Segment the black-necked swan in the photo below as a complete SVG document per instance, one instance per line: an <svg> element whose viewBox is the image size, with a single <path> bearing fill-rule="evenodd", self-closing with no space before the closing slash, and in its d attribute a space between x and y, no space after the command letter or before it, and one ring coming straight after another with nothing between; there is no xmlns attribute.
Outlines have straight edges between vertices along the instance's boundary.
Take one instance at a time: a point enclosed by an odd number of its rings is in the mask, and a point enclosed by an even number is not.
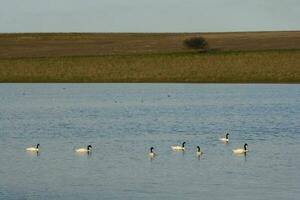
<svg viewBox="0 0 300 200"><path fill-rule="evenodd" d="M225 142L229 142L229 134L228 132L225 136L225 139L224 137L219 139L221 140L219 141Z"/></svg>
<svg viewBox="0 0 300 200"><path fill-rule="evenodd" d="M185 141L184 143L183 141L182 146L171 146L172 150L176 150L183 151L185 150Z"/></svg>
<svg viewBox="0 0 300 200"><path fill-rule="evenodd" d="M91 145L88 145L87 148L80 148L75 150L76 152L81 153L86 153L91 151L92 147Z"/></svg>
<svg viewBox="0 0 300 200"><path fill-rule="evenodd" d="M38 152L39 150L39 148L40 144L37 144L36 147L32 147L26 148L27 151L31 151Z"/></svg>
<svg viewBox="0 0 300 200"><path fill-rule="evenodd" d="M152 147L150 148L149 157L151 157L152 158L156 156L156 154L157 153L153 152L154 147Z"/></svg>
<svg viewBox="0 0 300 200"><path fill-rule="evenodd" d="M200 146L197 146L197 153L196 151L197 155L197 156L201 156L203 153L200 148Z"/></svg>
<svg viewBox="0 0 300 200"><path fill-rule="evenodd" d="M248 147L247 149L248 145L246 144L244 144L244 148L233 149L232 151L234 152L232 153L239 154L248 152Z"/></svg>

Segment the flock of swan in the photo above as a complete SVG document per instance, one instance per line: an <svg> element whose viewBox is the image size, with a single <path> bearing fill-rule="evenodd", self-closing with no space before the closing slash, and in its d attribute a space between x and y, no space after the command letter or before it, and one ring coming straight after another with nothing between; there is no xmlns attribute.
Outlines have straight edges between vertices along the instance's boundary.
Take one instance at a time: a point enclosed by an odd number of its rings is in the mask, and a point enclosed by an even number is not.
<svg viewBox="0 0 300 200"><path fill-rule="evenodd" d="M246 144L245 143L243 148L240 148L234 149L231 151L235 154L242 154L248 152L248 145ZM75 152L80 153L90 153L92 149L92 147L93 146L89 145L85 148L81 148L75 149ZM181 146L171 146L171 149L174 151L185 151L185 143L187 142L183 142ZM36 147L32 147L26 148L27 151L34 152L39 152L39 148L40 144L37 144ZM150 150L149 154L148 154L150 158L154 158L156 155L157 154L153 151L155 147L151 147ZM228 132L225 136L225 137L218 139L221 141L227 143L229 142L229 134ZM203 153L203 151L201 151L200 146L197 146L196 156L201 156Z"/></svg>
<svg viewBox="0 0 300 200"><path fill-rule="evenodd" d="M243 148L240 148L234 149L231 151L235 154L243 154L247 152L248 152L248 144L245 143ZM183 142L181 146L171 146L171 149L174 151L185 151L185 143L187 142ZM221 141L227 143L229 142L229 134L228 132L225 136L225 137L218 139ZM153 151L154 149L154 147L151 147L150 149L149 156L150 158L154 158L156 155L157 154ZM197 146L196 156L201 156L203 153L203 151L201 151L200 146Z"/></svg>

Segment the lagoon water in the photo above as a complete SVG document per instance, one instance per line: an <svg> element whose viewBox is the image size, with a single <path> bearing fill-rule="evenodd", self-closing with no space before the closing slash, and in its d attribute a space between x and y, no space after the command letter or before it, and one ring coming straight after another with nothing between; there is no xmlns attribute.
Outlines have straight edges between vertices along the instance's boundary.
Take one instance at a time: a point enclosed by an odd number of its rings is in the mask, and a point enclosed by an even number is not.
<svg viewBox="0 0 300 200"><path fill-rule="evenodd" d="M221 199L225 200L246 199L270 199L274 200L300 199L300 85L244 84L71 84L0 84L0 199L156 199ZM242 147L245 142L248 143L250 152L246 155L236 156L231 153L232 148ZM94 148L90 155L79 155L74 152L75 148L85 146L90 143ZM186 153L172 152L169 146L179 143L186 141ZM41 143L39 155L27 153L24 148ZM230 141L227 145L217 141L227 130L230 134ZM151 145L156 149L157 157L151 161L147 155ZM205 152L199 160L195 154L197 144Z"/></svg>

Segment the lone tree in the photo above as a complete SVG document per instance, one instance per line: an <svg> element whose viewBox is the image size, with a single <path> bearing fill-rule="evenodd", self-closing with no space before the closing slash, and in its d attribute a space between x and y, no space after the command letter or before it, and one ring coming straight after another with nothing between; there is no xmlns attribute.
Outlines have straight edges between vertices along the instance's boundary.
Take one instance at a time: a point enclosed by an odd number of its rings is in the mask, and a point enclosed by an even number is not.
<svg viewBox="0 0 300 200"><path fill-rule="evenodd" d="M209 48L207 41L202 37L191 37L193 38L189 38L185 40L184 41L184 45L189 48L192 49L203 51L207 51Z"/></svg>

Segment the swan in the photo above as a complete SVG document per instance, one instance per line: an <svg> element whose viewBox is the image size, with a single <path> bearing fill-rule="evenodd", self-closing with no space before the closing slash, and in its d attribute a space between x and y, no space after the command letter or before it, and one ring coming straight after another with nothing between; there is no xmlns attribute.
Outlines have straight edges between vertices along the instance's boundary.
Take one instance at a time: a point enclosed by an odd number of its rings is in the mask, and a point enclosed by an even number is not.
<svg viewBox="0 0 300 200"><path fill-rule="evenodd" d="M183 151L185 150L185 145L184 147L185 143L184 141L182 144L182 146L171 146L172 150Z"/></svg>
<svg viewBox="0 0 300 200"><path fill-rule="evenodd" d="M156 154L155 152L153 152L154 147L152 147L150 148L149 157L152 158L156 156Z"/></svg>
<svg viewBox="0 0 300 200"><path fill-rule="evenodd" d="M39 148L40 144L37 144L36 147L32 147L26 148L27 151L31 151L38 152L39 150Z"/></svg>
<svg viewBox="0 0 300 200"><path fill-rule="evenodd" d="M200 149L199 145L198 147L197 145L197 153L196 151L197 156L201 156L203 153Z"/></svg>
<svg viewBox="0 0 300 200"><path fill-rule="evenodd" d="M229 142L229 135L231 134L228 133L225 135L225 139L224 137L219 139L221 140L219 141L225 142Z"/></svg>
<svg viewBox="0 0 300 200"><path fill-rule="evenodd" d="M87 148L80 148L75 150L76 152L81 153L89 153L91 150L92 146L90 145L88 145Z"/></svg>
<svg viewBox="0 0 300 200"><path fill-rule="evenodd" d="M244 148L232 149L234 150L232 150L234 154L239 154L248 152L248 147L247 149L248 145L246 144L244 144Z"/></svg>

